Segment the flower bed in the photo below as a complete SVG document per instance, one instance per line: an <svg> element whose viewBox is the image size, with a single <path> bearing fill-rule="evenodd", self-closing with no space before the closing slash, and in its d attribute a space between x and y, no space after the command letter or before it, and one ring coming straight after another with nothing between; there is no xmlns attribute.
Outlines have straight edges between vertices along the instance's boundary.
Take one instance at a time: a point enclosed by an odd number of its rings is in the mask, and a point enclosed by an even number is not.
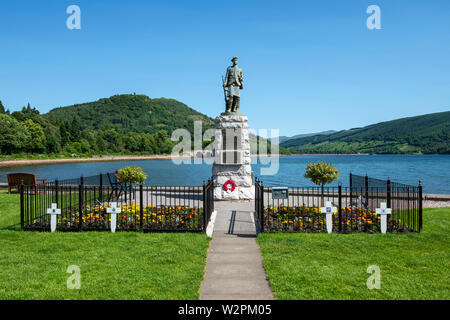
<svg viewBox="0 0 450 320"><path fill-rule="evenodd" d="M326 232L326 215L320 212L320 208L316 206L310 207L302 205L294 207L289 206L269 207L265 208L264 213L264 232ZM366 232L371 233L380 232L380 216L371 210L358 208L342 207L341 210L342 232ZM400 232L398 220L387 218L388 232ZM339 232L339 213L333 213L333 232Z"/></svg>
<svg viewBox="0 0 450 320"><path fill-rule="evenodd" d="M194 208L187 206L161 206L155 207L150 205L143 208L142 221L142 230L159 230L178 231L201 230L203 222L203 212L202 208ZM91 207L87 205L82 216L82 230L110 230L110 215L107 211L108 206L104 205L97 205ZM117 214L117 230L124 230L135 231L140 229L141 209L139 205L132 204L120 206L121 212ZM79 230L79 209L74 207L70 207L65 209L62 214L57 216L57 230L64 231ZM47 218L43 221L37 220L31 225L26 229L49 229L49 222Z"/></svg>

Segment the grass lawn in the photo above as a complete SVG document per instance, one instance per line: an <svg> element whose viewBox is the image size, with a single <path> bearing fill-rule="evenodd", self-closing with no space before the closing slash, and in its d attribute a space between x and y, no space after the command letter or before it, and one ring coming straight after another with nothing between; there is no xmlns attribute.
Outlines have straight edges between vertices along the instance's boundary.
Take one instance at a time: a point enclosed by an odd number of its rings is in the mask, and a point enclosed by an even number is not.
<svg viewBox="0 0 450 320"><path fill-rule="evenodd" d="M9 195L4 191L0 191L0 299L198 299L200 286L203 278L209 241L205 234L175 233L165 233L143 234L136 232L118 232L114 234L108 232L56 233L20 232L19 195ZM67 290L67 280L71 275L66 272L69 265L78 265L81 271L81 290Z"/></svg>
<svg viewBox="0 0 450 320"><path fill-rule="evenodd" d="M259 234L258 240L262 253L264 266L276 299L450 299L450 283L449 279L450 261L449 253L450 245L450 208L440 208L438 209L425 209L423 230L421 234L287 234ZM381 271L381 289L369 290L365 284L370 274L365 272L370 265L377 265Z"/></svg>

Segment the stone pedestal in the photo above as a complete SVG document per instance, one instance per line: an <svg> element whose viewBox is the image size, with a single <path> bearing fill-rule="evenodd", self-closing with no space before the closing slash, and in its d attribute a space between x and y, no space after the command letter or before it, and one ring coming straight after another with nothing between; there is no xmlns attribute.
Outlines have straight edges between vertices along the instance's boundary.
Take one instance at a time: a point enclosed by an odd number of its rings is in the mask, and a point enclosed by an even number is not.
<svg viewBox="0 0 450 320"><path fill-rule="evenodd" d="M214 162L212 172L214 183L214 196L215 200L250 200L255 198L254 187L252 181L250 143L248 129L248 118L242 114L224 113L216 118L215 129L214 156Z"/></svg>

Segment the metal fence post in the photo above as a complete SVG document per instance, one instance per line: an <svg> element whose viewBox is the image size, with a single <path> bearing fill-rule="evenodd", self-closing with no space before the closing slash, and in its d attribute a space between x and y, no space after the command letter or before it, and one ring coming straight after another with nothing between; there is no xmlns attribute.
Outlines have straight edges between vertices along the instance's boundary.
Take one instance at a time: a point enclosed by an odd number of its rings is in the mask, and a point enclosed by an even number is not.
<svg viewBox="0 0 450 320"><path fill-rule="evenodd" d="M207 224L207 214L208 208L206 193L206 187L204 179L203 181L202 191L203 193L203 226L204 230L206 230Z"/></svg>
<svg viewBox="0 0 450 320"><path fill-rule="evenodd" d="M56 201L55 201L58 207L59 205L59 194L58 190L59 182L58 180L55 180L55 190L56 188L55 195Z"/></svg>
<svg viewBox="0 0 450 320"><path fill-rule="evenodd" d="M339 232L342 232L342 187L340 184L338 187L338 209L339 227Z"/></svg>
<svg viewBox="0 0 450 320"><path fill-rule="evenodd" d="M87 197L86 188L84 186L84 177L82 176L80 176L80 185L82 186L81 199L83 201L79 202L81 203L82 206L84 201Z"/></svg>
<svg viewBox="0 0 450 320"><path fill-rule="evenodd" d="M102 205L103 203L103 181L102 177L103 179L102 173L100 173L99 178L99 199L101 203Z"/></svg>
<svg viewBox="0 0 450 320"><path fill-rule="evenodd" d="M369 190L368 192L369 184L369 179L367 175L365 177L365 190L366 204L366 208L370 207L369 206Z"/></svg>
<svg viewBox="0 0 450 320"><path fill-rule="evenodd" d="M257 208L257 214L258 220L261 226L262 215L261 217L261 183L259 179L258 181L256 190L257 198L256 204Z"/></svg>
<svg viewBox="0 0 450 320"><path fill-rule="evenodd" d="M143 209L144 205L143 196L143 187L142 183L139 187L140 206L140 227L141 233L143 230Z"/></svg>
<svg viewBox="0 0 450 320"><path fill-rule="evenodd" d="M260 199L259 190L260 183L258 179L256 177L255 180L255 206L256 216L258 220L258 223L260 223L260 219L261 219L260 215L259 204Z"/></svg>
<svg viewBox="0 0 450 320"><path fill-rule="evenodd" d="M82 228L82 220L83 202L83 186L81 183L79 186L79 207L78 205L79 213L79 221L78 228L80 232Z"/></svg>
<svg viewBox="0 0 450 320"><path fill-rule="evenodd" d="M209 187L209 215L208 222L210 221L212 212L214 211L214 183L213 178L210 178Z"/></svg>
<svg viewBox="0 0 450 320"><path fill-rule="evenodd" d="M262 180L261 183L259 187L260 189L260 201L259 205L260 215L260 231L261 233L264 232L264 186Z"/></svg>
<svg viewBox="0 0 450 320"><path fill-rule="evenodd" d="M422 183L423 182L419 181L419 216L419 232L423 231L422 230L422 223L423 203L423 190Z"/></svg>
<svg viewBox="0 0 450 320"><path fill-rule="evenodd" d="M214 197L214 181L211 177L210 193L211 205L211 212L215 210Z"/></svg>
<svg viewBox="0 0 450 320"><path fill-rule="evenodd" d="M258 192L257 194L258 188L258 182L256 177L255 180L255 184L254 182L255 190L254 188L255 192L255 211L257 215L258 213L258 205L257 207L258 199Z"/></svg>
<svg viewBox="0 0 450 320"><path fill-rule="evenodd" d="M21 229L23 232L24 228L24 185L20 185L20 201L21 219Z"/></svg>
<svg viewBox="0 0 450 320"><path fill-rule="evenodd" d="M349 178L349 184L350 188L349 192L350 190L349 197L349 202L351 206L352 203L352 195L353 197L352 192L353 183L352 179L353 181L353 176L351 172L350 171Z"/></svg>
<svg viewBox="0 0 450 320"><path fill-rule="evenodd" d="M391 208L391 182L389 178L387 181L387 207L390 208Z"/></svg>

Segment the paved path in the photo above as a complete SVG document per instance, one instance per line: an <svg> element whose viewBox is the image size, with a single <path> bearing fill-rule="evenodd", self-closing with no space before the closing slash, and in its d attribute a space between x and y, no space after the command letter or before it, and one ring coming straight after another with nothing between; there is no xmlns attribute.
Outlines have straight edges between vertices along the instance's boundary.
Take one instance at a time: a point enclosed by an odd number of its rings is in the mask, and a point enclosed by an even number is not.
<svg viewBox="0 0 450 320"><path fill-rule="evenodd" d="M256 241L256 233L254 219L254 202L237 202L225 201L214 203L217 214L213 235L208 253L205 275L201 288L201 294L200 299L207 300L264 300L275 299L268 283L263 265L259 247Z"/></svg>

